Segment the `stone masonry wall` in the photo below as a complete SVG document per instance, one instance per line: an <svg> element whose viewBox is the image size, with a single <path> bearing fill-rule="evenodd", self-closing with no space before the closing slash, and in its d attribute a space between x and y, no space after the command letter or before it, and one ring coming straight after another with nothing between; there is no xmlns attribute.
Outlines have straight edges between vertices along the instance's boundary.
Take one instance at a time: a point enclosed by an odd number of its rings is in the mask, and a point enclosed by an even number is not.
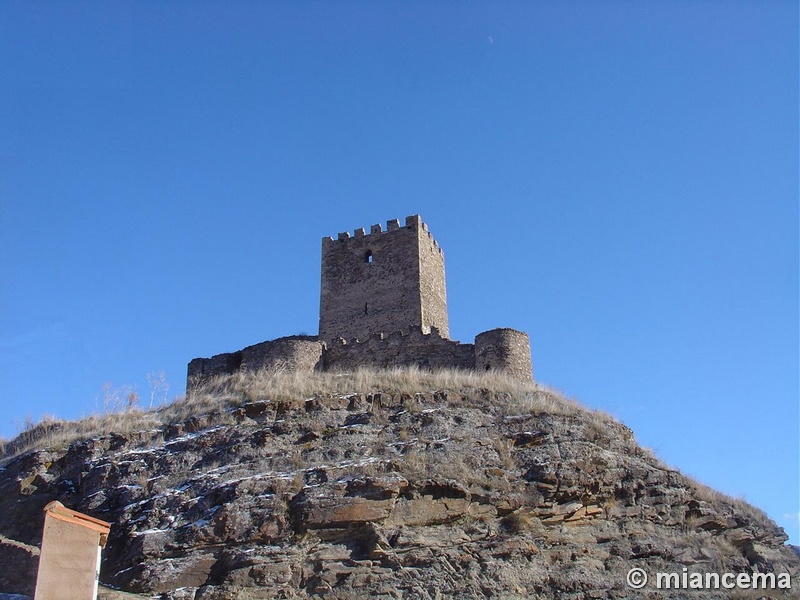
<svg viewBox="0 0 800 600"><path fill-rule="evenodd" d="M293 371L310 372L321 368L323 346L316 337L308 336L292 336L264 342L246 348L241 351L242 357L241 369L255 371L263 368L282 369Z"/></svg>
<svg viewBox="0 0 800 600"><path fill-rule="evenodd" d="M420 327L411 328L407 333L396 332L389 335L377 334L364 341L356 342L347 342L339 341L328 344L323 357L323 368L327 371L352 371L360 367L385 368L396 366L416 366L426 369L453 368L460 369L474 369L474 345L464 344L443 338L434 327L429 334L424 333Z"/></svg>
<svg viewBox="0 0 800 600"><path fill-rule="evenodd" d="M332 371L352 371L362 367L382 369L398 366L415 366L426 369L498 370L518 379L532 380L532 372L528 334L511 329L497 329L478 334L473 345L443 338L435 327L428 334L420 327L411 327L405 332L395 332L391 334L374 334L364 341L348 341L341 339L325 344L310 336L295 336L276 339L251 346L237 352L222 354L208 358L196 358L189 363L187 389L207 378L218 375L231 374L241 369L253 371L263 368L284 369L288 371L310 372L315 370Z"/></svg>
<svg viewBox="0 0 800 600"><path fill-rule="evenodd" d="M437 328L442 338L449 338L449 327L447 311L446 286L444 260L444 253L428 230L427 225L421 222L418 228L418 250L420 267L419 284L421 304L422 326L426 334L433 327Z"/></svg>
<svg viewBox="0 0 800 600"><path fill-rule="evenodd" d="M210 358L196 358L191 360L188 365L187 372L187 389L199 381L215 376L222 375L231 374L239 370L241 366L241 351L226 353L215 355Z"/></svg>
<svg viewBox="0 0 800 600"><path fill-rule="evenodd" d="M313 336L288 336L250 346L236 352L220 354L207 358L195 358L188 364L187 381L187 389L194 383L214 376L231 374L241 369L253 371L263 368L283 369L308 372L321 368L323 345Z"/></svg>
<svg viewBox="0 0 800 600"><path fill-rule="evenodd" d="M478 334L475 339L475 369L480 371L493 369L502 371L519 379L532 380L532 364L529 338L527 334L517 330L506 328L500 328Z"/></svg>
<svg viewBox="0 0 800 600"><path fill-rule="evenodd" d="M342 338L351 341L368 339L372 333L404 331L411 326L418 326L429 332L431 327L437 327L444 338L448 336L443 254L418 215L406 218L406 225L401 227L397 220L389 221L385 233L380 224L373 225L368 235L363 228L355 230L353 238L349 232L340 233L337 240L324 238L322 244L322 262L320 316L320 341L329 342Z"/></svg>

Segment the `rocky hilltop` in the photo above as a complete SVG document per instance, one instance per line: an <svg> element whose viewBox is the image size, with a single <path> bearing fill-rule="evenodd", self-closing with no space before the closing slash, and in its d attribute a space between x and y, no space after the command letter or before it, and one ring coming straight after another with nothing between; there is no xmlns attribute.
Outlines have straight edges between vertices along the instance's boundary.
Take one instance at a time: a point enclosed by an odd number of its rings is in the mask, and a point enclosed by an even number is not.
<svg viewBox="0 0 800 600"><path fill-rule="evenodd" d="M80 423L44 423L7 445L0 474L0 593L32 595L45 504L52 500L113 523L103 560L101 597L216 600L284 598L377 599L412 598L584 599L615 598L796 598L800 558L785 544L785 533L756 508L710 490L666 466L638 446L631 431L608 416L588 410L550 390L490 375L406 372L331 374L242 373L209 381L184 400L154 412L133 412ZM750 591L629 589L625 575L635 566L647 572L791 573L795 590Z"/></svg>

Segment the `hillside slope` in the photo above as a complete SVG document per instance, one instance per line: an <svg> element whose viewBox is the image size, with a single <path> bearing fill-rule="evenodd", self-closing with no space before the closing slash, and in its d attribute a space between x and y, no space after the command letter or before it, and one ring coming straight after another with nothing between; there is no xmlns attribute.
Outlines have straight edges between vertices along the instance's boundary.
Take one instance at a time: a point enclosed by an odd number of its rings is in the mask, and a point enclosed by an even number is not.
<svg viewBox="0 0 800 600"><path fill-rule="evenodd" d="M638 447L630 430L603 414L588 411L550 391L504 380L496 375L396 373L298 377L281 373L242 374L211 382L180 403L154 413L131 414L115 423L117 431L86 433L71 441L70 424L48 427L49 439L24 452L12 444L0 472L0 536L0 574L0 592L32 594L31 572L22 567L24 547L40 543L43 506L53 500L113 523L100 580L106 585L143 597L206 600L286 598L571 598L685 598L687 590L629 590L625 575L635 566L648 572L791 572L795 587L800 565L782 530L757 509L698 485ZM693 593L692 598L796 598L796 591L780 590L764 593L719 590Z"/></svg>

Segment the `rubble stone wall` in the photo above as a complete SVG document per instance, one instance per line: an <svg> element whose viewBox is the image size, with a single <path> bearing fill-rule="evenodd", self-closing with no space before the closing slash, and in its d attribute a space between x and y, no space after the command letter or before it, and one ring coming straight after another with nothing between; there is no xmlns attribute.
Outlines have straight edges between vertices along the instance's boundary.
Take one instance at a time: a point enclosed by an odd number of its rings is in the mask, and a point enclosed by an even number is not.
<svg viewBox="0 0 800 600"><path fill-rule="evenodd" d="M493 369L503 371L520 379L532 380L532 366L529 336L525 333L517 330L506 328L500 328L478 334L475 339L475 369L480 371Z"/></svg>
<svg viewBox="0 0 800 600"><path fill-rule="evenodd" d="M195 383L215 376L232 374L240 369L242 361L242 351L227 353L215 355L210 358L196 358L191 360L188 365L187 372L187 390Z"/></svg>
<svg viewBox="0 0 800 600"><path fill-rule="evenodd" d="M263 368L280 369L286 369L292 371L303 371L308 372L320 369L323 349L323 345L313 336L292 336L264 342L246 348L241 351L242 357L241 369L255 371Z"/></svg>
<svg viewBox="0 0 800 600"><path fill-rule="evenodd" d="M473 345L444 338L435 327L428 334L420 327L412 327L404 333L399 331L389 334L374 334L364 341L348 341L341 339L326 344L311 336L294 336L263 342L236 352L217 355L210 358L196 358L189 363L187 387L190 388L201 380L218 375L231 374L239 370L256 371L263 368L284 369L289 371L310 372L315 370L334 371L351 371L361 367L381 369L397 366L415 366L426 369L500 370L518 379L532 380L532 372L529 341L525 333L511 329L497 329L479 334Z"/></svg>
<svg viewBox="0 0 800 600"><path fill-rule="evenodd" d="M308 372L320 369L322 365L322 354L324 347L315 336L289 336L256 344L235 352L219 354L208 358L196 358L189 362L187 373L187 389L199 381L220 375L229 375L241 370L256 371L263 368L282 369Z"/></svg>
<svg viewBox="0 0 800 600"><path fill-rule="evenodd" d="M462 369L472 369L474 365L474 348L472 344L465 344L443 338L434 327L429 334L424 333L421 328L412 328L406 333L396 332L389 335L377 334L362 342L346 342L342 340L328 344L324 356L324 369L335 371L351 371L359 367L384 368L395 366L416 366L427 369L453 368Z"/></svg>

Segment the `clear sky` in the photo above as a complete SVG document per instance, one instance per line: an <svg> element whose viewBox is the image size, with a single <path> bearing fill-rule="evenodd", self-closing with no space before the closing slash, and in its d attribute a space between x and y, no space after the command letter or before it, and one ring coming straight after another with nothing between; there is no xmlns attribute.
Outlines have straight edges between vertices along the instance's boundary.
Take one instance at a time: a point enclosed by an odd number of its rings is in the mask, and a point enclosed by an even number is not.
<svg viewBox="0 0 800 600"><path fill-rule="evenodd" d="M531 335L535 377L591 407L609 411L633 429L640 443L686 474L765 509L798 542L798 430L798 4L793 1L631 1L610 2L2 2L0 10L0 436L11 437L28 416L79 417L102 409L103 386L136 386L146 406L149 402L148 374L164 371L172 396L183 393L186 362L280 336L318 331L320 238L419 212L446 252L451 337L468 343L480 331L507 325Z"/></svg>

